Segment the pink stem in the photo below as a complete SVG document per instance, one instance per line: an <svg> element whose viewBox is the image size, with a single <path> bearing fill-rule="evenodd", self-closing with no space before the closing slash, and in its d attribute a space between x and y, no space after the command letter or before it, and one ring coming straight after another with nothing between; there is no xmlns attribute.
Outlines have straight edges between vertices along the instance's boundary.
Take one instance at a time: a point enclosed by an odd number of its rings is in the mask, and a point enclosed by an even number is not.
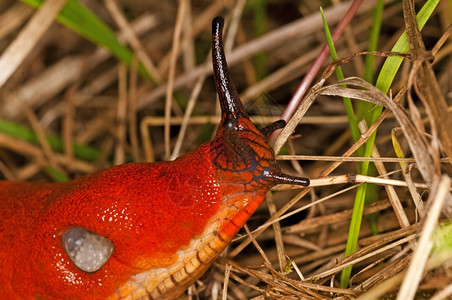
<svg viewBox="0 0 452 300"><path fill-rule="evenodd" d="M327 44L325 44L322 49L319 55L310 68L301 82L299 86L290 101L281 117L284 121L288 122L295 112L306 92L316 76L326 59L329 54L329 49ZM363 0L354 0L350 7L346 13L343 18L338 24L334 30L332 36L334 43L340 37L348 24L356 13ZM270 140L270 144L272 145L281 131L282 130L278 130L272 133Z"/></svg>

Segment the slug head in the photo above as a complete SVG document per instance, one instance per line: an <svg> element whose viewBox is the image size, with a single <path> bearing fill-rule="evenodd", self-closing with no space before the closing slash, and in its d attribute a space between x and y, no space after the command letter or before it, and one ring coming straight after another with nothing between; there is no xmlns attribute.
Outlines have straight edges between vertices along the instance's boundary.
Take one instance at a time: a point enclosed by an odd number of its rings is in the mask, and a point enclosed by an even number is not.
<svg viewBox="0 0 452 300"><path fill-rule="evenodd" d="M293 184L305 186L309 186L309 179L283 174L275 161L275 153L268 143L269 135L275 130L285 127L285 121L281 120L271 124L259 131L253 123L252 123L240 100L236 89L230 77L222 43L222 33L224 22L223 17L216 17L212 23L212 55L215 85L218 93L222 112L222 116L217 133L211 144L210 154L213 162L216 167L217 176L224 183L243 183L245 191L261 191L265 193L268 189L277 184Z"/></svg>

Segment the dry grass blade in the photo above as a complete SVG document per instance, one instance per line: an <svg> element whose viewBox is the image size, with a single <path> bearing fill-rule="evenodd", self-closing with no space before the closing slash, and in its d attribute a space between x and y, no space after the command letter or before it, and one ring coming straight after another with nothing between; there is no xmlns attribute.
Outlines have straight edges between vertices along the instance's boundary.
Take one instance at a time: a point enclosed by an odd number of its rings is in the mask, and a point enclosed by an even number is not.
<svg viewBox="0 0 452 300"><path fill-rule="evenodd" d="M413 165L409 165L405 162L400 162L402 173L407 184L409 191L416 206L417 210L422 217L426 216L425 215L424 203L422 201L421 197L417 191L411 176L411 170L413 169ZM401 157L403 152L402 152L400 144L397 138L397 133L399 130L399 128L394 128L391 133L392 140L396 154Z"/></svg>
<svg viewBox="0 0 452 300"><path fill-rule="evenodd" d="M388 108L393 112L405 135L418 165L418 167L423 177L426 182L431 182L432 178L435 178L439 171L434 168L435 165L429 148L424 137L419 134L410 120L406 112L402 106L396 102L393 101L377 89L372 85L361 79L356 77L343 80L332 85L326 87L321 90L321 93L325 95L347 97L371 102L375 104L384 106ZM367 89L367 90L344 88L340 87L341 83L350 86L354 86Z"/></svg>
<svg viewBox="0 0 452 300"><path fill-rule="evenodd" d="M300 104L297 110L293 116L281 132L277 138L273 146L275 153L279 153L282 147L294 130L306 113L309 108L320 93L320 90L324 83L323 78L320 82L313 86L309 92Z"/></svg>
<svg viewBox="0 0 452 300"><path fill-rule="evenodd" d="M270 75L247 88L240 96L241 100L246 103L246 102L256 98L265 92L273 89L277 87L286 82L296 78L307 70L303 70L303 66L306 66L307 62L313 60L318 54L321 48L316 48L307 53L303 55L286 65L282 68L274 72Z"/></svg>
<svg viewBox="0 0 452 300"><path fill-rule="evenodd" d="M228 65L231 67L251 57L257 53L271 50L290 41L295 38L301 38L306 35L316 31L322 28L321 18L318 18L317 12L300 19L277 29L236 48L228 56ZM174 81L174 88L177 89L196 80L199 76L212 74L211 64L204 64L196 68L185 74L178 76ZM338 22L350 5L350 1L340 3L329 8L325 9L325 15L333 25ZM138 108L142 108L150 104L163 95L164 95L167 89L166 85L163 85L158 88L151 91L138 100ZM358 12L360 15L370 11L373 7L373 3L365 0Z"/></svg>
<svg viewBox="0 0 452 300"><path fill-rule="evenodd" d="M275 236L275 242L278 256L279 266L281 272L284 272L287 262L286 260L284 244L282 231L281 230L281 226L279 222L275 221L272 225ZM275 214L277 210L271 193L267 193L266 199L267 201L267 205L271 216Z"/></svg>
<svg viewBox="0 0 452 300"><path fill-rule="evenodd" d="M338 265L322 273L314 275L313 277L307 279L323 279L332 275L351 265L355 265L360 262L364 261L367 259L375 256L386 251L404 244L416 238L416 234L411 234L399 240L382 247L376 248L380 246L386 242L385 240L375 242L374 245L370 245L356 252L352 255L346 258ZM389 238L392 239L393 235ZM378 249L373 250L375 248ZM371 252L368 251L372 250ZM412 230L412 228L409 229Z"/></svg>
<svg viewBox="0 0 452 300"><path fill-rule="evenodd" d="M430 299L432 300L437 300L448 299L452 294L452 283L445 288L436 294Z"/></svg>
<svg viewBox="0 0 452 300"><path fill-rule="evenodd" d="M104 0L105 4L108 9L118 25L121 29L122 33L124 37L130 44L134 50L138 58L143 64L150 75L157 84L162 82L162 78L152 61L146 53L142 44L138 38L131 25L129 24L119 8L117 4L114 0Z"/></svg>
<svg viewBox="0 0 452 300"><path fill-rule="evenodd" d="M404 271L398 274L393 276L370 289L365 292L356 299L359 300L371 300L379 298L383 295L395 290L399 288L400 283L402 283L404 279L408 272ZM447 254L429 258L425 264L425 270L415 270L414 273L416 274L420 271L426 272L433 269L441 266L446 267L450 261L452 256L449 249ZM437 213L443 200L439 199L439 203L435 209L434 214ZM408 255L404 263L412 259L412 255ZM418 251L421 256L424 252L423 248ZM430 222L435 224L436 220L432 217ZM443 183L449 181L450 186L450 179L443 179ZM428 237L430 229L428 229L426 235ZM445 286L445 290L447 290L449 286ZM408 284L411 285L411 282L408 281ZM441 193L438 195L443 196L447 194L440 195ZM450 277L446 280L450 281ZM408 293L412 293L412 291L408 291ZM406 269L404 267L400 269ZM429 226L433 224L427 225Z"/></svg>
<svg viewBox="0 0 452 300"><path fill-rule="evenodd" d="M230 4L231 1L217 0L204 9L200 15L194 20L194 23L191 27L189 32L185 34L180 43L180 48L179 46L175 55L179 57L180 51L186 48L186 45L196 37L200 33L207 28L209 28L211 20L220 13L223 8L228 4ZM162 74L167 72L169 67L172 53L167 53L159 65L159 69Z"/></svg>
<svg viewBox="0 0 452 300"><path fill-rule="evenodd" d="M129 136L132 149L132 154L134 161L139 162L137 161L142 161L140 154L138 135L137 124L137 117L136 104L138 84L138 61L135 57L131 62L130 73L130 80L128 98L129 102L128 109Z"/></svg>
<svg viewBox="0 0 452 300"><path fill-rule="evenodd" d="M0 79L0 89L11 75L16 71L19 66L29 54L46 31L54 21L55 17L66 3L66 0L48 0L43 5L33 16L26 26L16 38L3 53L0 59Z"/></svg>
<svg viewBox="0 0 452 300"><path fill-rule="evenodd" d="M432 190L433 186L439 179L440 170L439 163L439 158L437 152L429 146L424 136L417 130L415 126L410 120L404 108L398 103L391 100L377 89L360 78L352 78L341 81L336 84L322 89L321 94L335 95L368 101L378 105L384 106L388 108L393 112L403 131L410 146L412 153L416 160L418 168L423 178ZM452 195L448 194L444 211L449 216L451 216ZM368 90L359 90L347 88L341 88L339 84L345 84L349 86L355 86L367 89Z"/></svg>
<svg viewBox="0 0 452 300"><path fill-rule="evenodd" d="M410 224L401 202L393 186L389 185L385 185L385 187L388 197L391 202L393 208L402 229L403 228L407 228ZM389 179L388 173L383 163L376 161L374 163L377 170L380 175L385 179ZM367 126L363 120L358 125L362 134L367 130ZM374 144L372 151L372 157L379 157L380 155L378 149Z"/></svg>
<svg viewBox="0 0 452 300"><path fill-rule="evenodd" d="M42 167L46 166L46 161L45 156L40 148L29 144L20 140L11 137L0 132L0 146L7 149L20 153L25 156L30 157L38 163ZM61 165L65 165L70 164L72 169L85 173L95 172L96 168L93 165L87 162L81 160L77 160L73 161L69 159L64 155L59 154L55 154L55 159L57 164ZM28 177L22 177L21 175L20 179L25 179Z"/></svg>
<svg viewBox="0 0 452 300"><path fill-rule="evenodd" d="M412 158L407 158L401 157L403 158L387 157L353 157L335 156L331 156L323 155L325 156L302 155L278 155L277 160L301 160L324 161L347 162L361 162L365 161L387 163L394 162L406 164L417 162ZM441 159L441 162L450 162L449 158ZM177 121L177 119L174 120Z"/></svg>
<svg viewBox="0 0 452 300"><path fill-rule="evenodd" d="M170 157L170 126L169 122L171 114L171 108L173 100L174 86L174 80L176 68L176 64L178 55L177 55L180 48L180 36L183 24L182 20L186 10L187 0L183 0L179 2L177 18L176 17L175 29L173 34L172 47L170 59L170 64L168 78L168 83L166 91L165 112L165 131L164 135L165 147L165 157L168 158Z"/></svg>
<svg viewBox="0 0 452 300"><path fill-rule="evenodd" d="M117 132L117 143L115 149L115 159L114 164L117 165L125 163L125 151L126 125L126 120L128 103L127 94L127 68L124 64L120 64L118 71L118 104L116 110L116 119L118 127Z"/></svg>
<svg viewBox="0 0 452 300"><path fill-rule="evenodd" d="M111 56L104 48L100 48L88 55L83 54L66 56L44 70L43 72L22 84L5 95L5 105L1 112L1 116L7 116L10 118L16 118L20 113L20 107L14 99L18 98L25 102L30 108L37 108L43 105L62 91L68 86L76 81L85 72L91 71L106 61ZM114 66L107 71L93 80L90 85L84 87L74 95L74 105L80 105L84 103L113 83L117 75L117 67ZM132 23L133 28L137 34L142 34L148 31L157 25L156 15L143 14ZM43 124L50 124L62 114L64 110L62 103L58 103L47 111L43 119ZM124 42L124 36L119 33L119 40ZM42 86L46 87L44 90Z"/></svg>
<svg viewBox="0 0 452 300"><path fill-rule="evenodd" d="M428 61L429 55L426 51L421 35L416 22L416 15L414 7L414 1L408 0L403 0L403 7L404 19L411 51L415 62L416 85L417 91L427 109L430 113L430 119L433 131L438 131L438 136L445 152L447 156L452 157L452 133L449 128L452 128L452 113L449 112L447 103L442 93L432 67ZM452 217L452 203L450 203L450 209Z"/></svg>
<svg viewBox="0 0 452 300"><path fill-rule="evenodd" d="M190 119L192 113L204 83L206 76L201 76L194 87L191 95L188 101L187 108L184 114L183 120L182 120L178 138L174 147L170 160L176 159L180 154L185 135Z"/></svg>
<svg viewBox="0 0 452 300"><path fill-rule="evenodd" d="M20 2L16 2L13 6L0 16L0 41L20 26L34 11L32 8Z"/></svg>
<svg viewBox="0 0 452 300"><path fill-rule="evenodd" d="M320 299L323 297L310 290L305 288L301 285L294 286L282 281L275 280L273 276L264 272L241 266L236 263L232 261L228 261L233 267L233 268L241 272L248 274L261 280L265 282L270 286L272 290L267 291L267 294L277 296L275 295L281 294L286 297L292 296L296 296L305 299Z"/></svg>
<svg viewBox="0 0 452 300"><path fill-rule="evenodd" d="M289 234L292 233L302 233L318 227L322 225L331 225L345 221L351 218L352 210L346 210L344 211L324 216L321 216L305 220L302 221L295 225L285 227L284 232ZM378 201L380 202L375 202L369 205L364 208L364 214L368 214L373 213L387 209L391 204L387 201ZM288 218L289 213L283 216Z"/></svg>
<svg viewBox="0 0 452 300"><path fill-rule="evenodd" d="M422 274L423 274L428 257L433 246L432 235L434 230L437 225L438 219L440 215L442 207L445 202L447 194L450 196L451 179L448 176L444 175L439 182L432 187L432 192L428 202L432 204L424 223L423 229L416 249L414 252L412 260L403 283L397 296L397 300L413 299L416 291L415 289L421 280Z"/></svg>
<svg viewBox="0 0 452 300"><path fill-rule="evenodd" d="M228 264L227 263L225 270L225 277L223 285L223 289L222 300L226 300L227 298L228 285L230 276L230 274L232 266Z"/></svg>

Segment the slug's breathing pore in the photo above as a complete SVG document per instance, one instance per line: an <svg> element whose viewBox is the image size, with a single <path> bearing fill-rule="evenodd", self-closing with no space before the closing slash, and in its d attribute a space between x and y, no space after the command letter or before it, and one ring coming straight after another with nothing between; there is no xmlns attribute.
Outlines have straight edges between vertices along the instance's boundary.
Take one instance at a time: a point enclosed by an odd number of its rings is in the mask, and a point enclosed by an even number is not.
<svg viewBox="0 0 452 300"><path fill-rule="evenodd" d="M113 251L113 244L107 239L93 232L91 232L81 227L71 227L62 236L62 244L68 256L75 265L83 271L88 272L94 272L99 270L109 259Z"/></svg>
<svg viewBox="0 0 452 300"><path fill-rule="evenodd" d="M211 158L217 169L218 178L225 182L243 182L246 191L253 191L260 190L265 192L275 184L289 184L309 186L309 179L296 177L281 173L275 161L275 155L273 150L268 144L268 138L272 132L285 126L285 120L276 121L259 131L251 121L240 100L236 89L230 77L222 43L222 33L224 22L223 17L216 17L212 24L212 57L215 83L219 98L222 112L222 116L218 131L211 145Z"/></svg>
<svg viewBox="0 0 452 300"><path fill-rule="evenodd" d="M250 120L229 75L222 44L223 19L217 16L212 23L212 49L214 78L221 105L222 118L214 139L173 161L153 163L134 163L117 166L64 183L43 183L0 181L0 294L3 299L109 299L176 299L203 274L228 245L234 236L260 204L271 187L280 184L309 185L309 179L296 177L282 173L275 161L274 151L268 144L268 137L275 130L285 126L285 121L277 121L259 131Z"/></svg>

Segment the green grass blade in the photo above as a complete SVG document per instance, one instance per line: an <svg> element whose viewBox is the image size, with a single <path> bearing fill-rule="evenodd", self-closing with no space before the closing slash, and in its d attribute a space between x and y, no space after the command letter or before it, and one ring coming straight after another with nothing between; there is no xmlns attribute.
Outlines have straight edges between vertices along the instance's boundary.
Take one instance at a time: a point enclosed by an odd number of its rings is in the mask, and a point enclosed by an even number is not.
<svg viewBox="0 0 452 300"><path fill-rule="evenodd" d="M387 58L379 74L376 85L382 92L387 93L402 62L403 58L394 56ZM364 203L364 194L363 196L359 190L360 194L356 196L354 209L346 249L346 257L356 251L357 240L355 241L358 237L359 229L357 225L362 217L362 211L361 207ZM417 15L417 20L419 28L422 29L432 13L439 1L440 0L428 0ZM409 46L406 32L404 32L398 40L391 51L405 53L409 50ZM341 287L345 289L348 285L352 267L346 267L341 274ZM375 140L376 134L376 130L367 141L364 152L364 156L370 156ZM379 106L372 110L371 124L377 120L381 113L383 107ZM369 166L369 162L363 162L361 165L360 174L367 174ZM356 215L357 220L353 220ZM355 215L355 209L357 210Z"/></svg>
<svg viewBox="0 0 452 300"><path fill-rule="evenodd" d="M267 0L252 0L251 3L251 8L253 11L253 19L254 33L255 37L261 36L267 32L267 21L266 4ZM253 59L256 72L257 81L264 78L267 72L266 70L267 66L267 55L264 53L257 53Z"/></svg>
<svg viewBox="0 0 452 300"><path fill-rule="evenodd" d="M371 29L369 42L368 51L378 51L378 45L379 37L382 21L383 12L384 8L384 0L378 0L376 6L374 10L373 19L373 24ZM375 55L367 55L365 59L365 64L364 79L372 84L373 80L373 68L375 59ZM367 102L363 101L359 103L369 103Z"/></svg>
<svg viewBox="0 0 452 300"><path fill-rule="evenodd" d="M39 141L35 133L30 129L24 126L8 121L4 120L0 120L0 132L4 133L13 137L38 145ZM75 157L88 161L95 161L100 157L101 151L94 147L78 144L74 144L73 149ZM63 151L63 144L62 140L54 136L48 136L47 139L49 144L54 151L62 153Z"/></svg>
<svg viewBox="0 0 452 300"><path fill-rule="evenodd" d="M433 238L434 246L432 250L432 257L442 257L446 258L445 261L452 259L452 222L449 221L445 223L438 226L434 233Z"/></svg>
<svg viewBox="0 0 452 300"><path fill-rule="evenodd" d="M69 181L69 179L66 175L55 169L51 167L45 167L46 170L54 180L54 181L59 182L64 182Z"/></svg>
<svg viewBox="0 0 452 300"><path fill-rule="evenodd" d="M358 238L362 220L362 215L366 197L367 185L363 184L358 189L355 198L354 207L351 220L345 254L347 256L355 252L357 246ZM343 98L350 127L354 141L358 140L361 135L356 119L353 107L350 98ZM333 41L327 24L321 7L321 12L327 41L333 61L337 60L337 56ZM350 267L343 270L341 274L341 286L347 286L352 269L351 267ZM361 174L367 174L369 163L365 162L359 165L359 170ZM339 81L345 78L339 65L336 70L336 75ZM358 149L358 155L363 155L363 149L362 148Z"/></svg>
<svg viewBox="0 0 452 300"><path fill-rule="evenodd" d="M364 185L359 186L356 194L355 199L348 237L346 247L345 256L348 256L352 254L356 251L362 219L364 206L367 187L367 184L362 184ZM349 266L341 271L340 286L343 288L347 288L352 270L352 266Z"/></svg>
<svg viewBox="0 0 452 300"><path fill-rule="evenodd" d="M381 70L376 83L376 87L380 89L382 92L387 93L398 70L403 60L403 58L395 56L391 56L386 59ZM422 30L422 29L438 4L439 0L428 0L417 14L416 18L419 29ZM405 30L392 49L393 52L407 53L409 49L409 45L407 35ZM375 121L378 117L373 118Z"/></svg>
<svg viewBox="0 0 452 300"><path fill-rule="evenodd" d="M356 141L360 138L361 135L358 126L355 116L355 114L352 103L350 98L344 97L343 100L349 124L352 134L353 140ZM320 8L321 13L324 27L325 34L328 46L330 51L330 55L333 61L338 60L337 54L331 34L323 12L323 8ZM340 66L335 69L337 79L340 80L344 79L344 75Z"/></svg>
<svg viewBox="0 0 452 300"><path fill-rule="evenodd" d="M370 34L368 50L370 51L374 51L378 50L378 44L381 26L384 7L384 0L378 0L374 9L372 18L373 22ZM357 120L365 120L370 127L372 116L372 109L374 106L372 103L364 101L357 101ZM374 83L374 67L375 55L367 55L365 58L365 62L364 79L370 83ZM373 184L367 184L366 190L365 205L378 201L378 187ZM367 217L370 222L372 232L374 235L378 234L378 228L376 220L376 213L375 213L367 216ZM375 176L377 172L374 165L370 163L369 168L368 176ZM365 151L364 147L360 147L360 151L357 155L364 153ZM359 165L360 169L363 166Z"/></svg>
<svg viewBox="0 0 452 300"><path fill-rule="evenodd" d="M378 43L381 25L384 6L384 0L378 0L376 6L374 10L373 19L373 24L371 29L369 42L368 51L378 51ZM365 119L367 123L370 127L372 115L372 110L373 104L365 101L359 101L357 108L357 116L358 120ZM374 80L373 72L373 68L375 59L375 55L366 55L365 62L364 79L372 84Z"/></svg>

